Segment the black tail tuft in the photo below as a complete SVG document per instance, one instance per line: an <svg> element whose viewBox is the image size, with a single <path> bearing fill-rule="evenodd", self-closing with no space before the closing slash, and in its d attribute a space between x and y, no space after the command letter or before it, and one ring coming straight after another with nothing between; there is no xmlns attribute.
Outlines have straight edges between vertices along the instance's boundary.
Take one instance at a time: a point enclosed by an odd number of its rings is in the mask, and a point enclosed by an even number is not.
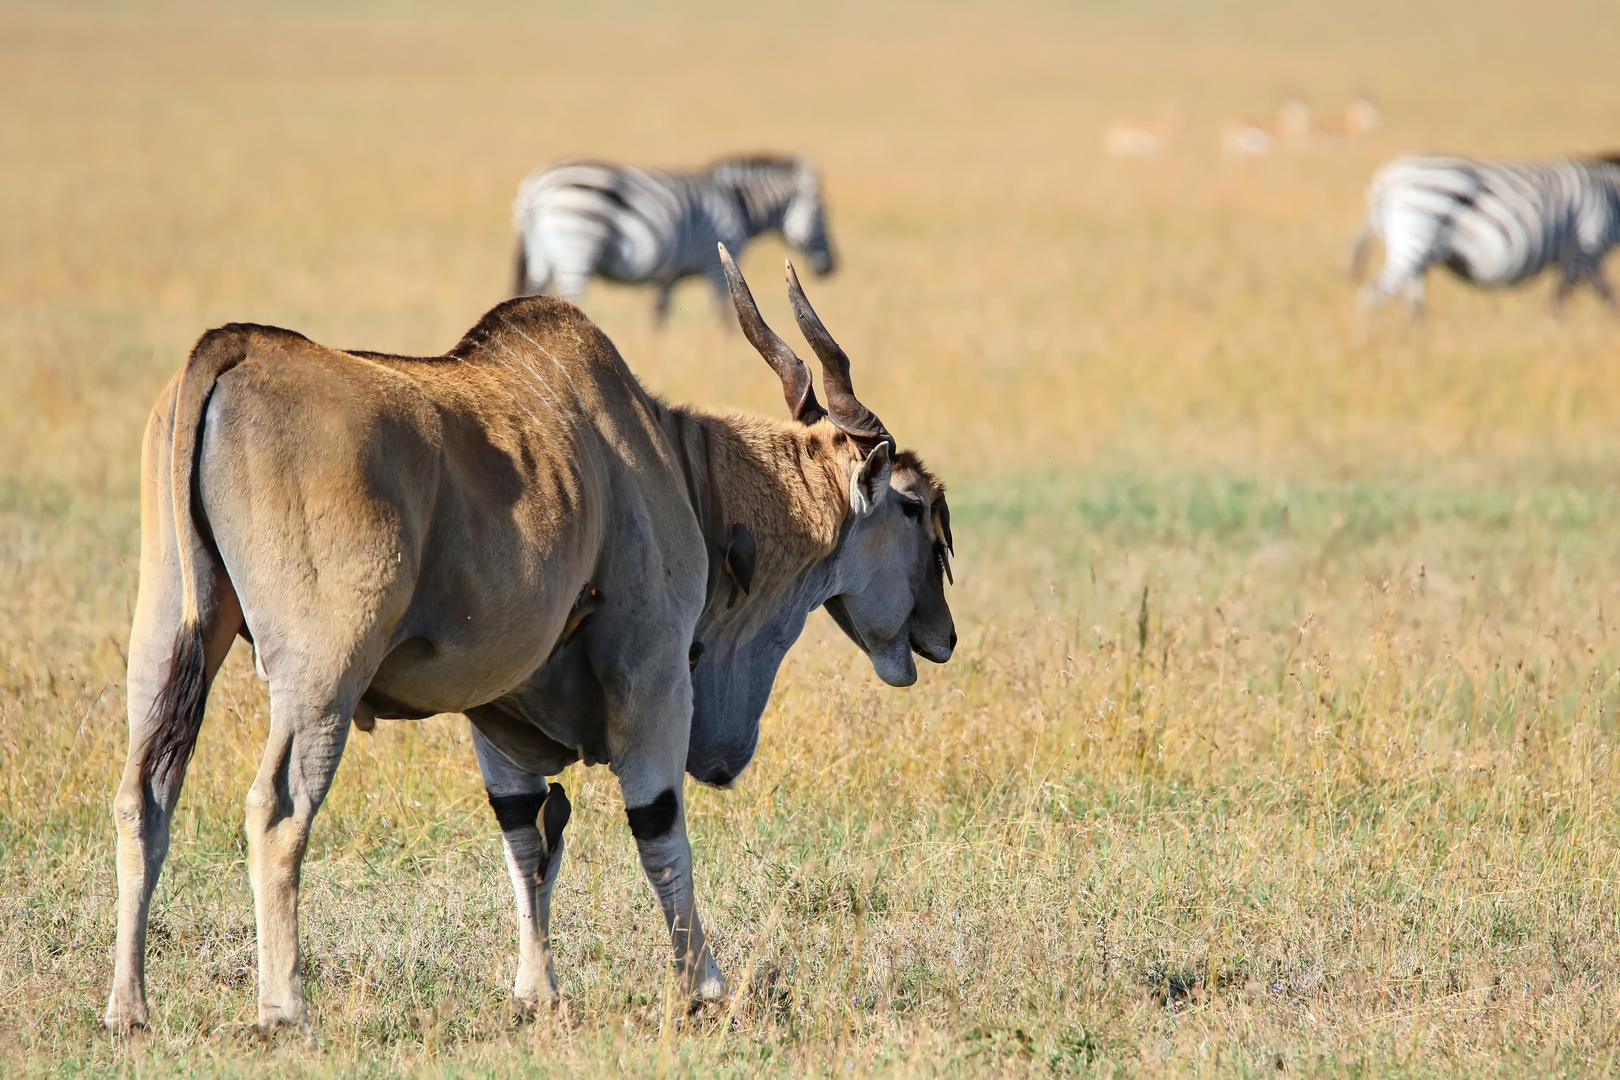
<svg viewBox="0 0 1620 1080"><path fill-rule="evenodd" d="M182 625L174 646L166 681L152 704L148 717L151 733L142 768L142 780L160 779L169 780L184 769L192 753L201 728L207 694L207 674L204 636L200 622Z"/></svg>

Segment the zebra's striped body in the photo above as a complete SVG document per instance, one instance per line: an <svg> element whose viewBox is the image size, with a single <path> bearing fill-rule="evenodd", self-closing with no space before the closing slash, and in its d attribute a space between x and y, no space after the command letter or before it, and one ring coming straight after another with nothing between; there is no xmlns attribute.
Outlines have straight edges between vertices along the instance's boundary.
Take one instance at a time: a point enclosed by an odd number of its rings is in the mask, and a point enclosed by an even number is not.
<svg viewBox="0 0 1620 1080"><path fill-rule="evenodd" d="M729 294L715 245L723 243L736 254L756 235L777 230L821 275L832 271L835 263L817 171L800 157L759 157L724 159L699 172L658 171L585 160L563 161L538 170L523 182L514 201L514 228L520 234L516 294L543 292L577 301L593 275L621 283L646 283L658 286L655 314L662 322L674 286L685 277L705 275L723 309Z"/></svg>
<svg viewBox="0 0 1620 1080"><path fill-rule="evenodd" d="M1385 265L1361 293L1363 310L1403 292L1415 314L1422 313L1424 274L1430 264L1443 264L1465 280L1487 287L1519 284L1555 264L1563 271L1553 299L1556 307L1584 280L1613 307L1615 297L1600 268L1604 255L1620 241L1620 160L1567 158L1528 162L1496 162L1456 157L1409 155L1386 164L1375 174L1367 195L1368 215L1353 258L1358 270L1373 235L1383 240Z"/></svg>

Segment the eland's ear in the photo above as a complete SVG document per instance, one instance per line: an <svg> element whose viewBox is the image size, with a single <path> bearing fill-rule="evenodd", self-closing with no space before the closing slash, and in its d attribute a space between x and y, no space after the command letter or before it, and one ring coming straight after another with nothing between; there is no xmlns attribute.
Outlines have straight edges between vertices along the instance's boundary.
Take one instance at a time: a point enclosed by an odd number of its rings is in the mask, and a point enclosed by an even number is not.
<svg viewBox="0 0 1620 1080"><path fill-rule="evenodd" d="M857 518L863 518L871 514L881 503L889 489L892 467L888 441L878 443L852 475L850 486L850 504L852 514Z"/></svg>

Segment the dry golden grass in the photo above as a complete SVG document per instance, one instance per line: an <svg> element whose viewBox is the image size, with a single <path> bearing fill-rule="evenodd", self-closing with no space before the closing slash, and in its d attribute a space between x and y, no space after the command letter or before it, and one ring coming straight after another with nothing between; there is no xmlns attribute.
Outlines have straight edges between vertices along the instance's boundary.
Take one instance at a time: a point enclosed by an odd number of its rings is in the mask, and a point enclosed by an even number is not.
<svg viewBox="0 0 1620 1080"><path fill-rule="evenodd" d="M1614 709L1619 702L1620 328L1588 299L1552 323L1541 290L1488 296L1437 280L1427 327L1391 311L1358 342L1342 262L1366 178L1379 159L1418 146L1523 155L1620 144L1613 71L1620 19L1605 2L1361 4L1337 17L1304 3L1233 0L1221 4L781 9L389 10L9 7L0 13L0 823L0 1073L919 1075L1156 1074L1496 1075L1612 1073L1620 1040L1620 846ZM291 325L326 343L413 352L442 351L507 287L509 195L534 163L575 151L675 164L751 147L804 149L825 166L845 271L811 290L856 361L862 395L951 481L960 555L957 658L908 691L886 690L820 616L783 669L755 765L734 791L691 795L701 901L738 994L736 1014L679 1022L667 989L666 941L605 772L569 774L578 807L555 912L567 1016L513 1027L504 1010L514 951L507 883L462 721L393 723L353 740L305 866L304 941L321 1050L252 1040L254 942L239 820L266 726L266 695L239 653L220 678L180 811L152 927L153 1033L128 1045L99 1034L113 931L111 796L124 745L122 656L135 584L137 437L155 393L202 329L234 318ZM678 399L779 410L773 380L693 285L665 334L652 332L646 294L598 286L585 303L651 387ZM1335 150L1226 163L1216 147L1216 122L1300 94L1326 115L1362 91L1376 94L1389 126ZM1186 137L1157 160L1103 159L1102 126L1172 96L1188 102ZM772 243L745 258L769 318L786 323Z"/></svg>

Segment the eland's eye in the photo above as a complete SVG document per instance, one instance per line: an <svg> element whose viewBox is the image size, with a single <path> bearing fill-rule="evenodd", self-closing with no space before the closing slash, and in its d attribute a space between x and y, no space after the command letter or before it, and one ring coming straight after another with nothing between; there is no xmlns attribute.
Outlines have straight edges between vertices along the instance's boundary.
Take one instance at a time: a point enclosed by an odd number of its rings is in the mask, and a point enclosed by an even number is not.
<svg viewBox="0 0 1620 1080"><path fill-rule="evenodd" d="M908 520L914 522L920 521L923 510L923 504L918 500L908 498L901 500L901 508L903 513Z"/></svg>

